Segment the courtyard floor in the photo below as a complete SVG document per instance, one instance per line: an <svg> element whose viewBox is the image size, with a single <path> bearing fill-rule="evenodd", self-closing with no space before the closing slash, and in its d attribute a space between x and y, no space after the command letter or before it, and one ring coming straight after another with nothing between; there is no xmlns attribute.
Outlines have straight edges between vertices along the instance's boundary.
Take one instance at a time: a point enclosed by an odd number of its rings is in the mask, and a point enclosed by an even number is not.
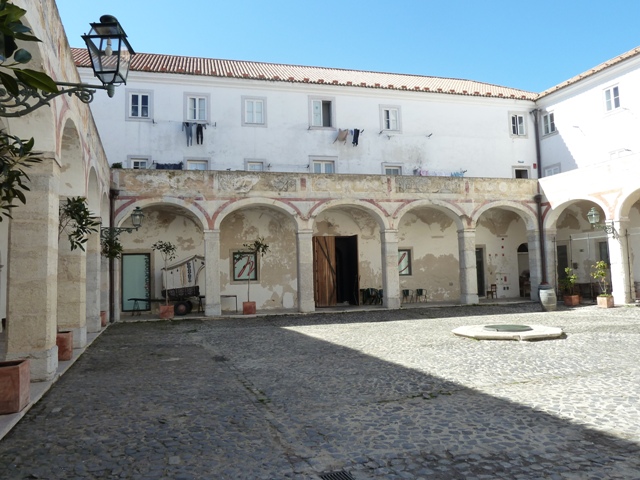
<svg viewBox="0 0 640 480"><path fill-rule="evenodd" d="M621 307L605 310L592 305L543 313L536 302L498 305L457 306L214 319L185 318L172 321L123 322L110 325L0 442L0 478L5 479L87 479L110 478L167 479L581 479L640 479L640 307ZM567 335L560 339L531 342L475 340L452 335L454 327L481 324L535 324L562 328Z"/></svg>

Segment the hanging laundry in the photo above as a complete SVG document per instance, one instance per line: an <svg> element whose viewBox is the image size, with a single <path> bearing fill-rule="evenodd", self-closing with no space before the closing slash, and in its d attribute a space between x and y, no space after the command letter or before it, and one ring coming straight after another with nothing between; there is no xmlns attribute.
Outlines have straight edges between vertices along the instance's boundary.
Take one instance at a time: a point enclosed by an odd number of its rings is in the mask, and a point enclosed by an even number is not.
<svg viewBox="0 0 640 480"><path fill-rule="evenodd" d="M188 122L183 122L182 129L182 130L186 132L186 136L187 146L191 146L192 144L193 130L193 123Z"/></svg>
<svg viewBox="0 0 640 480"><path fill-rule="evenodd" d="M343 129L339 129L337 138L335 139L333 143L337 142L335 141L340 141L346 143L346 139L349 133L349 130L347 129L341 130Z"/></svg>
<svg viewBox="0 0 640 480"><path fill-rule="evenodd" d="M196 140L197 144L203 144L203 129L207 129L205 124L197 124L196 129Z"/></svg>
<svg viewBox="0 0 640 480"><path fill-rule="evenodd" d="M358 129L354 129L353 132L353 137L352 142L353 146L357 146L358 144L359 137L360 133L360 130Z"/></svg>

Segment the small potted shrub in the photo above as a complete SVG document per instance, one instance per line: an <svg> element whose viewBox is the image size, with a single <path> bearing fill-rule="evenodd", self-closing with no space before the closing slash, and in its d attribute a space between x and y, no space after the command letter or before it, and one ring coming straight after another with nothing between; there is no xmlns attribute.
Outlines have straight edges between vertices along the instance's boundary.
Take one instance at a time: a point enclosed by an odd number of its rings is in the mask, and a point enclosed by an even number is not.
<svg viewBox="0 0 640 480"><path fill-rule="evenodd" d="M578 278L577 276L570 267L565 267L565 277L558 280L562 291L564 304L567 306L574 306L579 305L580 301L580 296L575 293L575 284Z"/></svg>
<svg viewBox="0 0 640 480"><path fill-rule="evenodd" d="M167 273L167 263L175 258L176 246L170 242L158 241L152 245L152 249L159 252L163 259L164 265L165 305L160 305L160 318L166 319L170 319L174 317L174 306L168 303Z"/></svg>
<svg viewBox="0 0 640 480"><path fill-rule="evenodd" d="M599 286L600 293L597 297L597 305L602 308L612 308L614 305L614 299L612 295L608 293L607 271L608 267L607 263L601 260L592 265L591 277L595 279Z"/></svg>
<svg viewBox="0 0 640 480"><path fill-rule="evenodd" d="M237 253L234 257L234 264L245 259L246 263L245 268L249 268L247 275L247 301L243 303L243 314L256 314L256 305L255 301L250 301L250 285L252 273L258 266L252 262L257 259L258 255L264 256L269 247L265 242L263 237L259 237L251 243L242 244L245 250Z"/></svg>

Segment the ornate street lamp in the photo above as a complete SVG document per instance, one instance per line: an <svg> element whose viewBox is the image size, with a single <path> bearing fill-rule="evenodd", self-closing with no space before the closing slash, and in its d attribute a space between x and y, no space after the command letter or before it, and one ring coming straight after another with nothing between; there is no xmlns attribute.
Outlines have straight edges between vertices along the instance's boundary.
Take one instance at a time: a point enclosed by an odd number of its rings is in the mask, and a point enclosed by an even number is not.
<svg viewBox="0 0 640 480"><path fill-rule="evenodd" d="M91 23L92 30L82 37L87 46L95 75L106 86L110 86L111 90L107 89L109 96L113 96L113 86L121 84L126 82L132 57L135 53L128 42L126 34L115 17L108 15L102 15L99 23Z"/></svg>
<svg viewBox="0 0 640 480"><path fill-rule="evenodd" d="M126 82L132 57L135 53L128 42L126 34L115 17L108 15L103 15L98 23L91 23L91 31L87 34L82 36L87 45L94 72L103 85L93 85L62 82L54 82L59 87L57 92L45 92L29 86L16 79L18 95L9 94L5 89L0 88L0 117L21 117L51 102L54 98L64 94L75 95L81 101L87 104L91 102L97 89L106 90L109 97L113 97L115 90L115 86Z"/></svg>
<svg viewBox="0 0 640 480"><path fill-rule="evenodd" d="M606 222L602 224L600 222L600 215L596 207L592 207L587 214L587 218L592 227L596 229L605 231L608 234L612 234L615 239L619 238L617 231L616 231L612 221L609 223Z"/></svg>
<svg viewBox="0 0 640 480"><path fill-rule="evenodd" d="M135 207L131 215L132 227L101 227L101 240L112 240L118 237L123 232L131 233L138 230L142 225L144 217L144 213L140 207Z"/></svg>

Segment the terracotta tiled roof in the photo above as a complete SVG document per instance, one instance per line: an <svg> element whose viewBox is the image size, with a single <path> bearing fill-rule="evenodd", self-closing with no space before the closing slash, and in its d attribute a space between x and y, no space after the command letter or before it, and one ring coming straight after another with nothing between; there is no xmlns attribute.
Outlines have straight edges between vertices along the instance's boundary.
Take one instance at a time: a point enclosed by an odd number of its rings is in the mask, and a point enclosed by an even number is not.
<svg viewBox="0 0 640 480"><path fill-rule="evenodd" d="M538 95L531 92L468 80L412 75L316 67L255 62L139 53L133 57L131 70L165 73L236 78L244 78L269 81L320 84L329 84L367 88L418 91L459 95L478 96L535 100ZM86 49L72 48L75 63L79 67L91 67L89 56Z"/></svg>
<svg viewBox="0 0 640 480"><path fill-rule="evenodd" d="M640 46L633 49L603 63L568 80L546 90L539 94L538 98L541 98L562 89L574 84L581 80L582 80L598 73L624 61L640 54Z"/></svg>

